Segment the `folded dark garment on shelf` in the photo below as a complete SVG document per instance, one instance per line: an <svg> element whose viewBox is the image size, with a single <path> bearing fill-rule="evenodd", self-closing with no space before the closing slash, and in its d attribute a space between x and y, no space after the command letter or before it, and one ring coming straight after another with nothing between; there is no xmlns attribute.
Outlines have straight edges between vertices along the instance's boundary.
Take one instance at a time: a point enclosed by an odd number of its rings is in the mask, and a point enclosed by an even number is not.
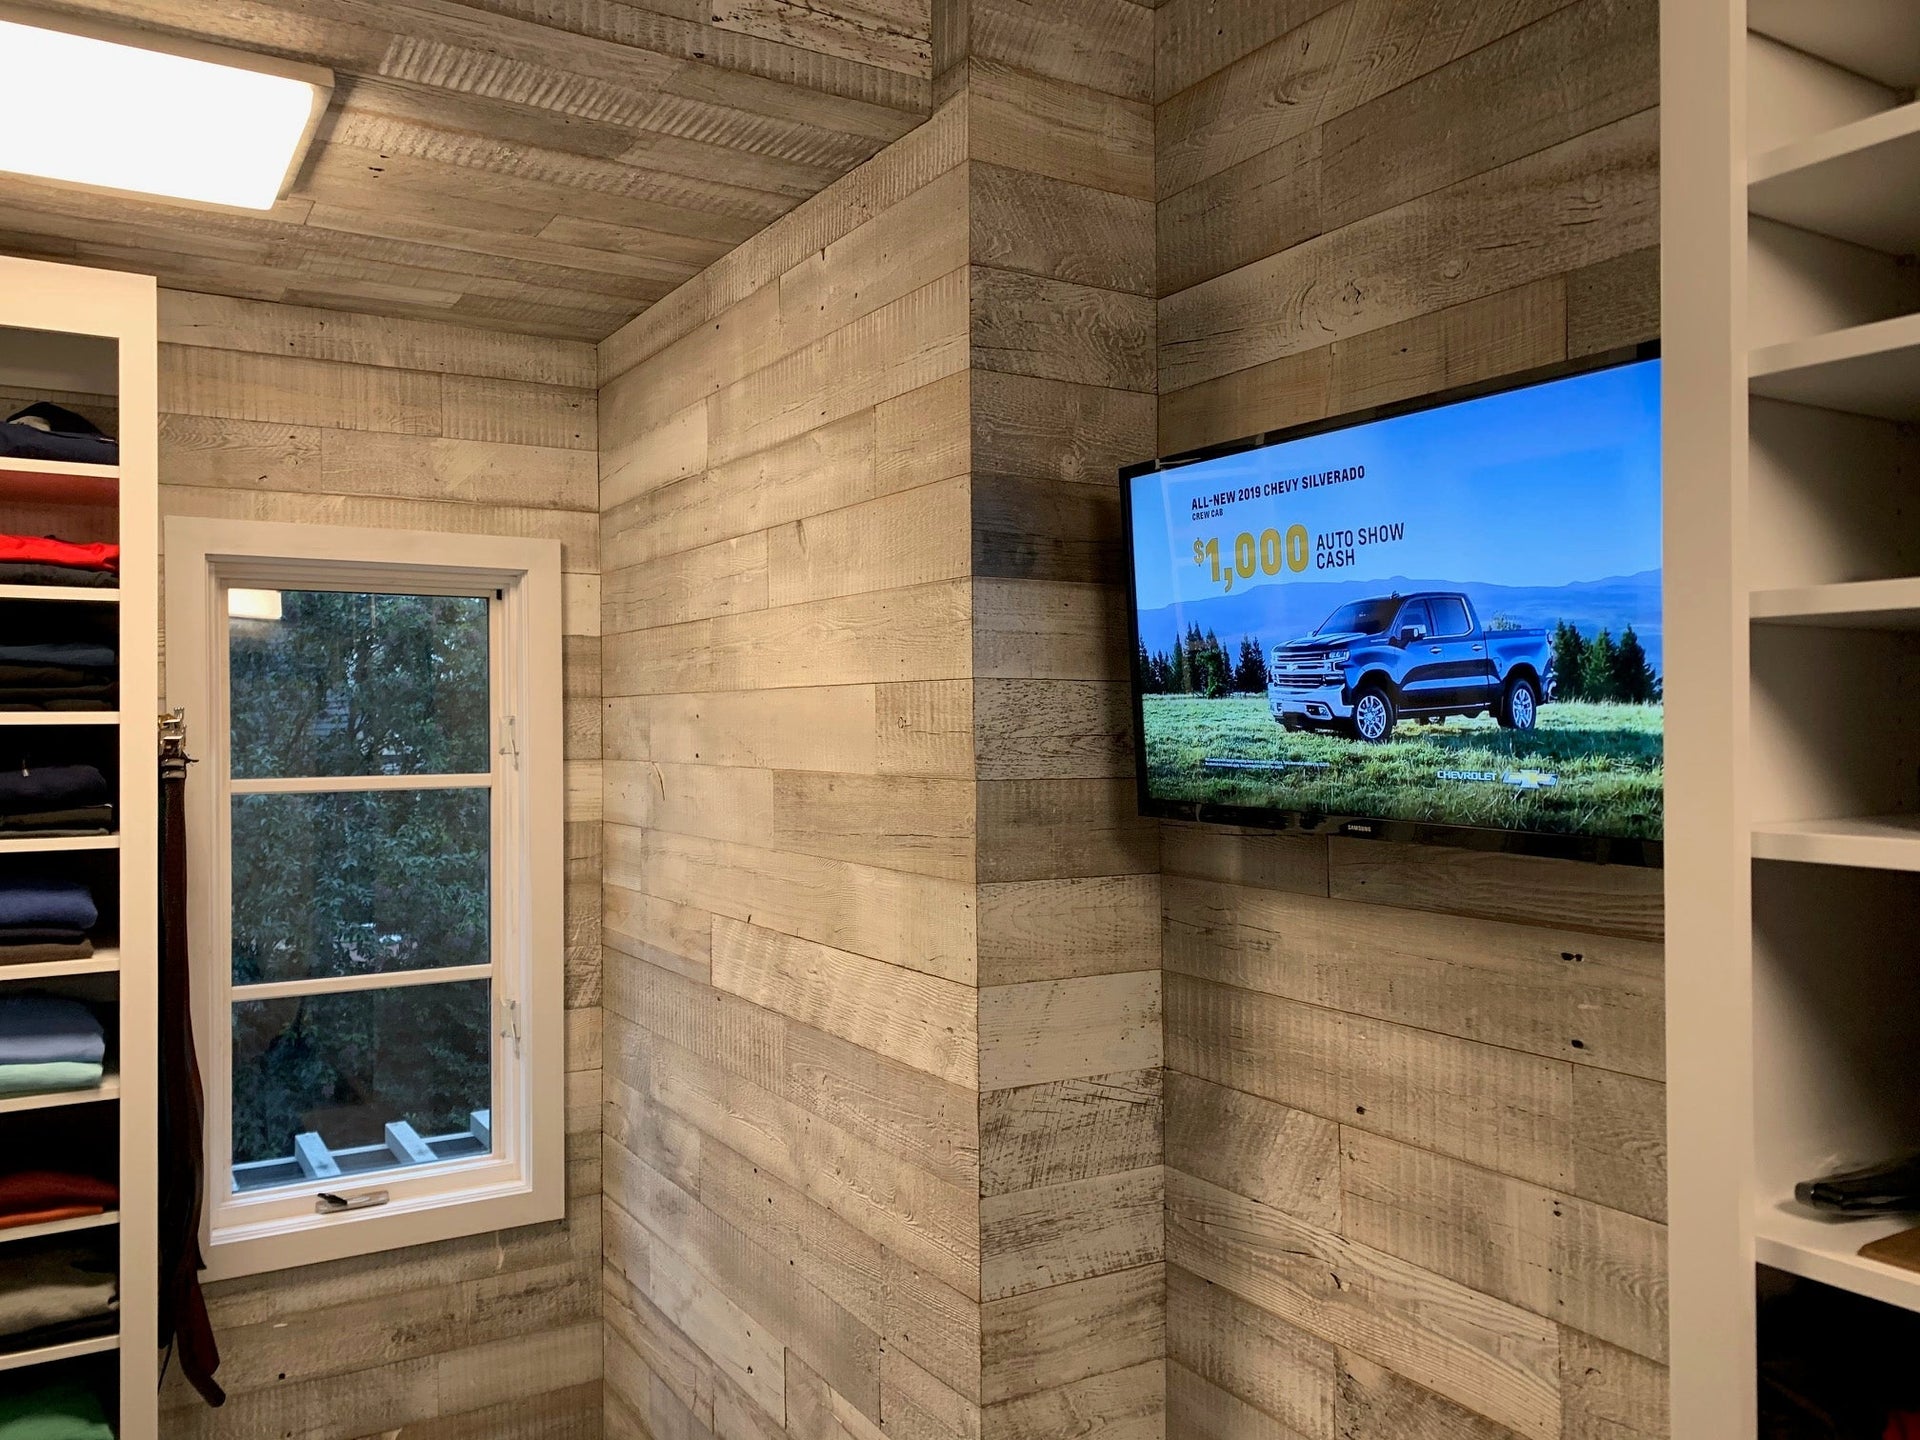
<svg viewBox="0 0 1920 1440"><path fill-rule="evenodd" d="M114 819L113 806L104 804L15 814L0 813L0 834L29 834L52 837L76 837L111 833Z"/></svg>
<svg viewBox="0 0 1920 1440"><path fill-rule="evenodd" d="M81 415L54 403L38 402L13 413L0 427L0 456L84 463L113 464L118 462L118 443Z"/></svg>
<svg viewBox="0 0 1920 1440"><path fill-rule="evenodd" d="M77 941L10 944L0 939L0 969L10 965L51 963L92 958L95 950L90 940L83 937Z"/></svg>
<svg viewBox="0 0 1920 1440"><path fill-rule="evenodd" d="M60 690L75 688L96 688L111 687L115 678L114 672L107 669L84 669L64 666L0 664L0 690L17 692L38 689Z"/></svg>
<svg viewBox="0 0 1920 1440"><path fill-rule="evenodd" d="M1809 1207L1852 1215L1920 1212L1920 1154L1871 1166L1840 1172L1795 1185L1795 1199Z"/></svg>
<svg viewBox="0 0 1920 1440"><path fill-rule="evenodd" d="M85 931L69 926L24 926L0 926L0 947L17 947L27 945L71 945L87 942L90 938Z"/></svg>
<svg viewBox="0 0 1920 1440"><path fill-rule="evenodd" d="M0 815L38 812L109 804L113 797L112 791L99 767L83 764L58 764L23 767L0 767Z"/></svg>
<svg viewBox="0 0 1920 1440"><path fill-rule="evenodd" d="M0 585L60 586L74 588L117 588L119 581L118 572L67 565L21 561L0 561Z"/></svg>
<svg viewBox="0 0 1920 1440"><path fill-rule="evenodd" d="M9 1352L39 1349L112 1334L117 1327L117 1311L110 1308L78 1319L38 1326L0 1336L0 1347Z"/></svg>
<svg viewBox="0 0 1920 1440"><path fill-rule="evenodd" d="M18 1254L10 1254L4 1276L0 1276L0 1337L6 1337L9 1348L22 1348L12 1342L16 1337L51 1327L111 1316L117 1304L117 1286L113 1258L96 1247L80 1245L49 1245L30 1241L17 1243Z"/></svg>
<svg viewBox="0 0 1920 1440"><path fill-rule="evenodd" d="M21 644L0 644L0 664L9 665L61 667L79 670L112 670L116 662L116 653L111 646L89 641L46 641Z"/></svg>
<svg viewBox="0 0 1920 1440"><path fill-rule="evenodd" d="M0 533L0 562L34 563L99 571L114 571L119 564L120 546L110 542L72 542L49 536L35 536Z"/></svg>
<svg viewBox="0 0 1920 1440"><path fill-rule="evenodd" d="M97 1014L82 1002L60 994L0 994L0 1066L67 1063L90 1064L101 1062L105 1052L104 1028Z"/></svg>
<svg viewBox="0 0 1920 1440"><path fill-rule="evenodd" d="M88 930L98 923L99 913L88 887L78 881L63 877L15 875L0 878L0 935L12 927L31 927L39 930L56 929Z"/></svg>
<svg viewBox="0 0 1920 1440"><path fill-rule="evenodd" d="M70 1379L0 1392L0 1440L116 1440L99 1398L88 1388Z"/></svg>
<svg viewBox="0 0 1920 1440"><path fill-rule="evenodd" d="M27 692L21 695L0 690L0 710L15 713L37 712L98 713L110 712L117 708L117 686L104 686L83 691L63 692Z"/></svg>

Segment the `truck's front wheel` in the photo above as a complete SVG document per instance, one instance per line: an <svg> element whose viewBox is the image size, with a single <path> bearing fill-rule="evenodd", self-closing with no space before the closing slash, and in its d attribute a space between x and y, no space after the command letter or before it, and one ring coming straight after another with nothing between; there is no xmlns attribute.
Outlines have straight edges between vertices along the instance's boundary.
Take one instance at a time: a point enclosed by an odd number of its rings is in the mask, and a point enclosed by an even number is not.
<svg viewBox="0 0 1920 1440"><path fill-rule="evenodd" d="M1501 727L1524 731L1532 730L1536 725L1539 703L1539 690L1533 682L1523 676L1510 681L1505 691L1497 718Z"/></svg>
<svg viewBox="0 0 1920 1440"><path fill-rule="evenodd" d="M1392 698L1384 689L1375 684L1370 684L1361 690L1355 701L1351 723L1357 738L1369 743L1384 743L1391 738L1398 718Z"/></svg>

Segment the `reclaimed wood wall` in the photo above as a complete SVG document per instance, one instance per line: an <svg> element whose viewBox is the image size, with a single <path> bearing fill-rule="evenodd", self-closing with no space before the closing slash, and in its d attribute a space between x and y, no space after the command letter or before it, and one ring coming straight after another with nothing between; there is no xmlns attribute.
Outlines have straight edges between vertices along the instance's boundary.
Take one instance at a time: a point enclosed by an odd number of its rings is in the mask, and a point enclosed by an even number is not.
<svg viewBox="0 0 1920 1440"><path fill-rule="evenodd" d="M606 774L606 1433L611 1437L852 1437L977 1435L980 1376L980 1144L968 420L969 306L964 111L957 103L694 279L602 345L601 458Z"/></svg>
<svg viewBox="0 0 1920 1440"><path fill-rule="evenodd" d="M567 1013L569 1213L566 1221L264 1275L209 1287L229 1403L209 1411L175 1375L163 1398L162 1431L173 1440L348 1440L377 1435L392 1440L592 1440L600 1434L600 808L599 601L594 349L587 345L484 332L444 323L399 320L162 290L160 319L161 491L163 513L554 538L563 541L568 802Z"/></svg>
<svg viewBox="0 0 1920 1440"><path fill-rule="evenodd" d="M1220 1439L1652 1440L1667 1434L1660 872L1168 825L1164 831L1169 1436ZM1161 450L1180 450L1651 338L1658 330L1655 0L1169 0L1157 10L1156 126Z"/></svg>

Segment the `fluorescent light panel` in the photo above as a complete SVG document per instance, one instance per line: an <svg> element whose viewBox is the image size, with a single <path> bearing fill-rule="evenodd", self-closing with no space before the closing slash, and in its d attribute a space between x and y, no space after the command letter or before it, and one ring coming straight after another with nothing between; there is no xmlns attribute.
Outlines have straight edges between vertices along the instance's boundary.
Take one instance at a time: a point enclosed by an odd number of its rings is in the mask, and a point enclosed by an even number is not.
<svg viewBox="0 0 1920 1440"><path fill-rule="evenodd" d="M251 57L202 46L191 56L0 18L0 54L7 57L7 77L0 89L0 170L52 180L262 211L275 205L330 86L272 70L324 72L261 59L262 69L245 68ZM239 65L199 57L231 54Z"/></svg>

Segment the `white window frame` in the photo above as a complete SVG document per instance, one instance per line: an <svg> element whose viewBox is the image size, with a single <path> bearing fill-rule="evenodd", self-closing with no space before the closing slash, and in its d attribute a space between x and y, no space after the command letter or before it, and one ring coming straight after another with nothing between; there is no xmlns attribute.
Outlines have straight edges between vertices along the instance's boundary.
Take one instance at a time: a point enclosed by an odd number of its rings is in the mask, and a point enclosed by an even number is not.
<svg viewBox="0 0 1920 1440"><path fill-rule="evenodd" d="M201 762L189 768L187 794L190 930L196 1043L207 1102L207 1178L201 1242L209 1279L223 1279L556 1219L565 1211L564 912L565 854L560 547L556 541L174 516L165 524L168 704L185 708L189 751ZM485 1156L236 1194L231 1189L231 876L227 861L231 793L227 703L227 591L232 588L359 590L491 596L493 663L493 932L492 1151ZM384 1189L390 1198L378 1207L319 1214L314 1199L322 1189L349 1196ZM378 788L377 779L296 788Z"/></svg>

